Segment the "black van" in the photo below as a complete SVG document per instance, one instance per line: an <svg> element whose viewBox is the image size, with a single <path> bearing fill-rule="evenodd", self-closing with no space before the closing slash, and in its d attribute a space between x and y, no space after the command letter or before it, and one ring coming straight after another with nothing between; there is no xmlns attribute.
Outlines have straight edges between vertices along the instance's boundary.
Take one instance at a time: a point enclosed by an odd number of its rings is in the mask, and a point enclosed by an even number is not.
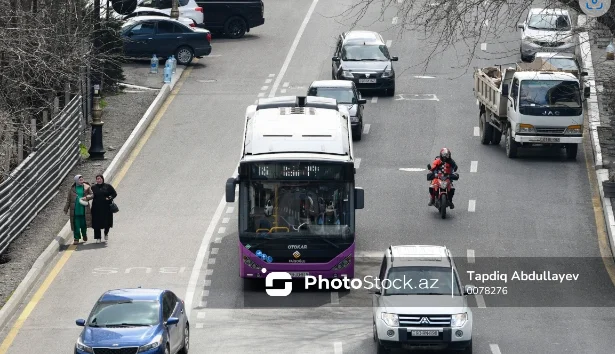
<svg viewBox="0 0 615 354"><path fill-rule="evenodd" d="M264 24L264 4L262 0L196 0L196 3L203 8L204 18L204 24L201 26L213 32L223 32L229 37L235 39L243 37L250 29Z"/></svg>

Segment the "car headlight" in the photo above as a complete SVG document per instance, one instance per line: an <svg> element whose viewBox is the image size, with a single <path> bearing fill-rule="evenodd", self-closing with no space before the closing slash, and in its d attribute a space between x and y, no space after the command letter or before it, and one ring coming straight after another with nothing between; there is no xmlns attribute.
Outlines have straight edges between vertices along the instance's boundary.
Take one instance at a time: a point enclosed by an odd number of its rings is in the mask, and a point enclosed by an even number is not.
<svg viewBox="0 0 615 354"><path fill-rule="evenodd" d="M467 321L467 313L459 313L461 314L456 314L452 316L451 322L451 326L454 327L462 327Z"/></svg>
<svg viewBox="0 0 615 354"><path fill-rule="evenodd" d="M342 73L342 77L347 78L352 78L350 79L354 78L353 74L349 71L344 70Z"/></svg>
<svg viewBox="0 0 615 354"><path fill-rule="evenodd" d="M392 327L398 327L399 325L398 315L396 314L386 313L382 313L381 315L381 319L384 321L387 326Z"/></svg>
<svg viewBox="0 0 615 354"><path fill-rule="evenodd" d="M87 353L94 353L92 348L84 344L83 343L80 336L79 336L76 343L76 349Z"/></svg>
<svg viewBox="0 0 615 354"><path fill-rule="evenodd" d="M393 76L394 75L394 71L390 70L392 69L387 69L387 70L383 72L382 77L384 78L388 78Z"/></svg>
<svg viewBox="0 0 615 354"><path fill-rule="evenodd" d="M149 350L154 349L162 345L162 335L157 335L151 342L146 345L141 346L138 351L138 353L149 351Z"/></svg>
<svg viewBox="0 0 615 354"><path fill-rule="evenodd" d="M534 126L530 124L517 124L516 131L518 133L534 133L536 132Z"/></svg>
<svg viewBox="0 0 615 354"><path fill-rule="evenodd" d="M568 126L565 132L565 134L582 134L582 125L572 125Z"/></svg>

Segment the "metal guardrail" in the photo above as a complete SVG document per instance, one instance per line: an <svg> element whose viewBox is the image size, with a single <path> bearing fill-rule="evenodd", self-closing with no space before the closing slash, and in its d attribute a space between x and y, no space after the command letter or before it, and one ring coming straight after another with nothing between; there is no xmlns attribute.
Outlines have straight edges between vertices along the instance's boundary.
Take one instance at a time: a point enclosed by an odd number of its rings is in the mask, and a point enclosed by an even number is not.
<svg viewBox="0 0 615 354"><path fill-rule="evenodd" d="M62 111L38 132L36 139L35 151L29 154L23 162L17 166L7 179L0 186L0 254L4 253L11 242L15 239L58 192L57 188L65 176L75 165L79 158L79 131L83 113L82 108L82 96L77 95L66 105Z"/></svg>

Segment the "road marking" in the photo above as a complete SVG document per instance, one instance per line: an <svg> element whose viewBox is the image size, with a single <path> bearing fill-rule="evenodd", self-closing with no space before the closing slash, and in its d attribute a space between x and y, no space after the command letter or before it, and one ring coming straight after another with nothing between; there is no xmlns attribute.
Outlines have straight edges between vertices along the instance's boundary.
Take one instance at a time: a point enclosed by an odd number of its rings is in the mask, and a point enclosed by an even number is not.
<svg viewBox="0 0 615 354"><path fill-rule="evenodd" d="M266 79L265 82L266 84L270 84L272 81L272 79Z"/></svg>
<svg viewBox="0 0 615 354"><path fill-rule="evenodd" d="M265 95L265 93L264 92L260 92L258 95L259 98L263 98Z"/></svg>
<svg viewBox="0 0 615 354"><path fill-rule="evenodd" d="M400 171L415 172L419 172L424 171L427 169L421 168L399 168Z"/></svg>
<svg viewBox="0 0 615 354"><path fill-rule="evenodd" d="M211 286L211 280L205 280L204 283L204 287L208 287Z"/></svg>
<svg viewBox="0 0 615 354"><path fill-rule="evenodd" d="M219 234L222 234L226 232L226 228L224 227L220 227L218 231Z"/></svg>
<svg viewBox="0 0 615 354"><path fill-rule="evenodd" d="M228 207L226 211L227 214L232 213L233 213L234 209L234 207Z"/></svg>
<svg viewBox="0 0 615 354"><path fill-rule="evenodd" d="M501 352L499 348L498 344L490 344L490 348L492 353L495 354L501 354Z"/></svg>
<svg viewBox="0 0 615 354"><path fill-rule="evenodd" d="M393 17L392 22L393 25L397 24L398 20L398 17Z"/></svg>
<svg viewBox="0 0 615 354"><path fill-rule="evenodd" d="M205 313L204 311L199 311L197 314L197 318L200 319L204 319L206 314Z"/></svg>
<svg viewBox="0 0 615 354"><path fill-rule="evenodd" d="M476 200L469 200L468 209L469 212L475 212L476 202Z"/></svg>
<svg viewBox="0 0 615 354"><path fill-rule="evenodd" d="M269 74L268 77L273 78L271 77L275 77L275 74Z"/></svg>
<svg viewBox="0 0 615 354"><path fill-rule="evenodd" d="M468 249L467 251L467 255L468 263L475 263L475 251L471 249Z"/></svg>
<svg viewBox="0 0 615 354"><path fill-rule="evenodd" d="M480 131L479 127L474 127L474 136L478 136L480 135Z"/></svg>
<svg viewBox="0 0 615 354"><path fill-rule="evenodd" d="M486 308L486 306L483 295L475 295L476 300L478 308Z"/></svg>
<svg viewBox="0 0 615 354"><path fill-rule="evenodd" d="M357 168L357 170L360 166L361 162L361 158L356 158L355 161L355 168Z"/></svg>
<svg viewBox="0 0 615 354"><path fill-rule="evenodd" d="M284 88L290 87L289 86L289 82L283 82L285 83L281 86Z"/></svg>
<svg viewBox="0 0 615 354"><path fill-rule="evenodd" d="M439 100L435 94L397 94L398 98L394 99L397 101L402 100L426 100L439 101Z"/></svg>
<svg viewBox="0 0 615 354"><path fill-rule="evenodd" d="M281 89L280 91L281 93L285 93L288 91L285 89Z"/></svg>
<svg viewBox="0 0 615 354"><path fill-rule="evenodd" d="M209 276L213 274L213 270L211 269L207 269L206 272L206 276Z"/></svg>
<svg viewBox="0 0 615 354"><path fill-rule="evenodd" d="M202 294L202 298L210 296L209 295L209 290L203 290Z"/></svg>
<svg viewBox="0 0 615 354"><path fill-rule="evenodd" d="M230 219L231 218L226 217L224 219L223 217L222 223L225 224L229 223Z"/></svg>
<svg viewBox="0 0 615 354"><path fill-rule="evenodd" d="M481 43L481 50L486 51L487 49L487 43Z"/></svg>
<svg viewBox="0 0 615 354"><path fill-rule="evenodd" d="M254 101L255 106L257 104L258 104L258 99Z"/></svg>
<svg viewBox="0 0 615 354"><path fill-rule="evenodd" d="M392 40L388 40L386 41L386 45L389 49L390 48L392 44Z"/></svg>
<svg viewBox="0 0 615 354"><path fill-rule="evenodd" d="M208 264L212 264L212 265L216 263L216 258L211 258L208 260Z"/></svg>
<svg viewBox="0 0 615 354"><path fill-rule="evenodd" d="M13 325L11 329L0 346L0 354L6 354L25 322L37 305L73 253L77 246L71 244L63 254L49 274L42 283ZM122 180L145 144L175 98L189 75L195 66L191 66L185 70L186 74L181 76L175 87L171 92L152 121L127 158L126 161L116 176L111 184L116 189L119 184ZM198 62L198 57L194 62Z"/></svg>
<svg viewBox="0 0 615 354"><path fill-rule="evenodd" d="M286 58L280 71L276 78L271 91L268 97L274 97L277 89L279 85L282 80L297 47L302 35L317 4L319 0L313 0L312 4L309 9L300 27L288 53Z"/></svg>
<svg viewBox="0 0 615 354"><path fill-rule="evenodd" d="M343 352L342 342L335 342L334 345L334 354L342 354Z"/></svg>
<svg viewBox="0 0 615 354"><path fill-rule="evenodd" d="M598 93L602 93L604 89L603 86L604 85L596 85L596 91L597 89Z"/></svg>
<svg viewBox="0 0 615 354"><path fill-rule="evenodd" d="M217 243L221 243L221 238L216 238L214 242Z"/></svg>
<svg viewBox="0 0 615 354"><path fill-rule="evenodd" d="M340 304L339 303L339 294L336 292L331 292L331 304L336 305Z"/></svg>
<svg viewBox="0 0 615 354"><path fill-rule="evenodd" d="M373 98L372 96L371 103L377 103L378 99L377 95L376 97L375 95Z"/></svg>
<svg viewBox="0 0 615 354"><path fill-rule="evenodd" d="M204 324L202 323L197 323L196 326L197 329L202 329L204 326Z"/></svg>
<svg viewBox="0 0 615 354"><path fill-rule="evenodd" d="M262 86L261 89L263 91L267 90L269 86Z"/></svg>
<svg viewBox="0 0 615 354"><path fill-rule="evenodd" d="M203 308L207 307L207 301L203 301L202 298L199 302L199 308Z"/></svg>
<svg viewBox="0 0 615 354"><path fill-rule="evenodd" d="M414 78L425 79L432 79L436 77L432 76L414 76Z"/></svg>
<svg viewBox="0 0 615 354"><path fill-rule="evenodd" d="M372 124L366 124L364 125L363 134L369 134L370 129L371 125Z"/></svg>
<svg viewBox="0 0 615 354"><path fill-rule="evenodd" d="M398 0L398 3L403 3L404 0Z"/></svg>
<svg viewBox="0 0 615 354"><path fill-rule="evenodd" d="M121 268L111 267L98 267L91 270L92 274L97 275L111 274L115 274L119 273ZM184 273L187 267L159 267L157 273L160 274L177 274ZM149 267L140 267L129 267L124 270L124 274L130 274L133 270L140 271L144 271L145 274L151 274L153 268Z"/></svg>
<svg viewBox="0 0 615 354"><path fill-rule="evenodd" d="M477 167L478 161L471 161L471 165L470 172L473 173L477 172Z"/></svg>
<svg viewBox="0 0 615 354"><path fill-rule="evenodd" d="M489 25L489 21L490 20L486 19L482 22L481 27L488 27Z"/></svg>
<svg viewBox="0 0 615 354"><path fill-rule="evenodd" d="M211 254L218 254L219 248L213 248L211 252Z"/></svg>

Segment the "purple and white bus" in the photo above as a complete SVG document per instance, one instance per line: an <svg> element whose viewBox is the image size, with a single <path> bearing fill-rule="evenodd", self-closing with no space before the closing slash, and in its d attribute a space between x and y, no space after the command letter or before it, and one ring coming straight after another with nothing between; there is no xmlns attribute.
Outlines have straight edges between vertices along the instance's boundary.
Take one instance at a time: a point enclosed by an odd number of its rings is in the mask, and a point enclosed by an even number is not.
<svg viewBox="0 0 615 354"><path fill-rule="evenodd" d="M239 273L241 278L264 278L268 272L289 272L295 279L310 275L328 278L345 277L354 278L355 228L355 209L363 209L364 199L363 189L355 187L355 172L351 128L348 112L333 99L319 97L287 96L259 100L257 104L247 107L242 155L236 176L227 180L226 188L226 202L235 202L236 187L238 187L238 221Z"/></svg>

